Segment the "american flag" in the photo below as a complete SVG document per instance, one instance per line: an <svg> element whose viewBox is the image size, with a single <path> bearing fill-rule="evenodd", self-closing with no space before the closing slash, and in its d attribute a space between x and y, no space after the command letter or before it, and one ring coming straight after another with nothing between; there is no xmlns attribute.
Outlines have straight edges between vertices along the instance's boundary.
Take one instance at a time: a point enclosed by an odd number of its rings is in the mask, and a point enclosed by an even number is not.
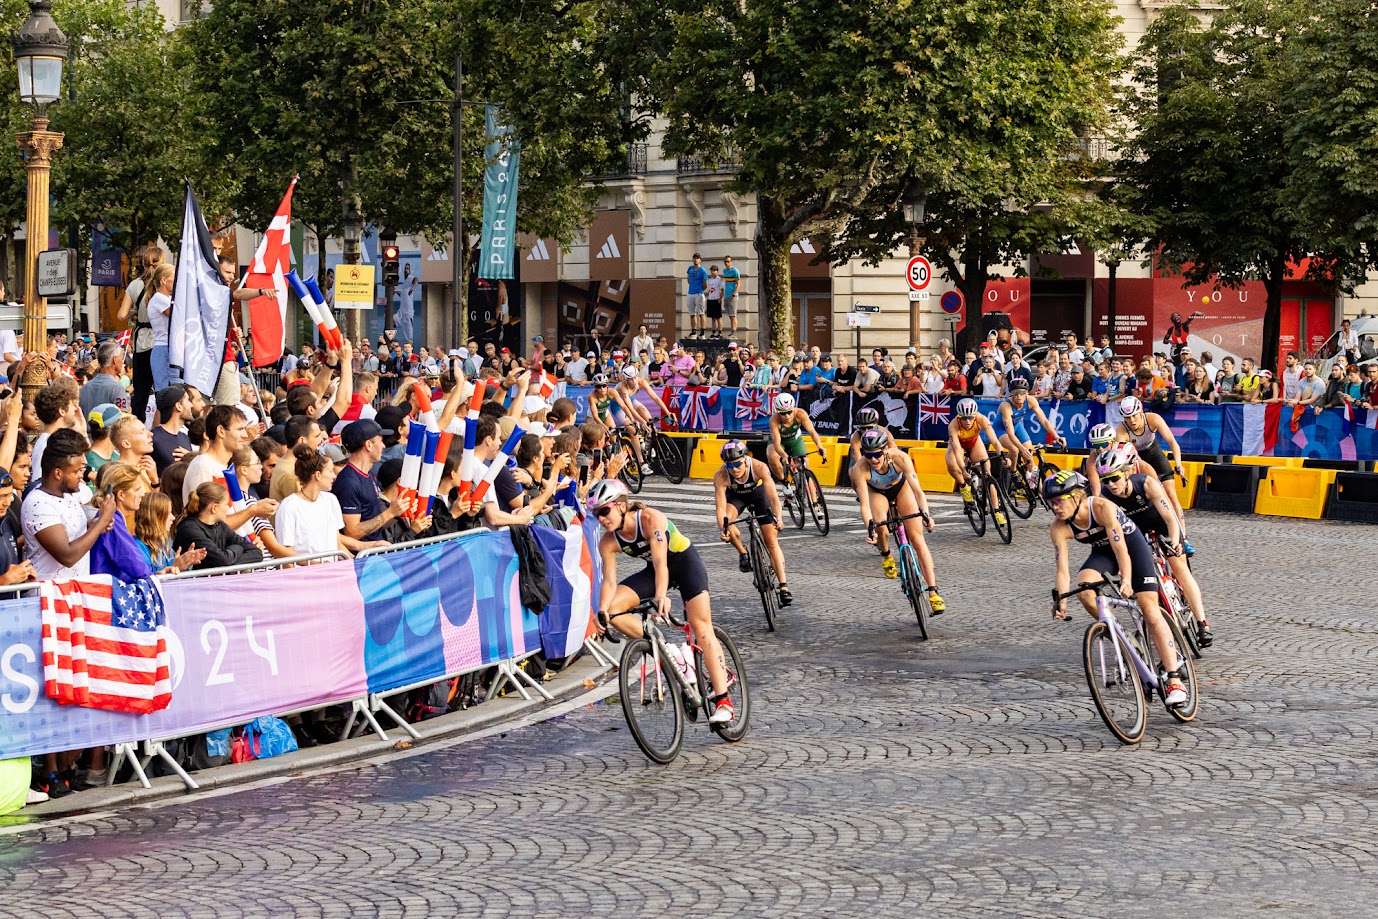
<svg viewBox="0 0 1378 919"><path fill-rule="evenodd" d="M145 714L165 709L171 700L170 658L165 631L165 615L161 597L152 578L126 583L108 575L94 575L80 579L40 582L45 692L60 703L112 711Z"/></svg>
<svg viewBox="0 0 1378 919"><path fill-rule="evenodd" d="M950 397L931 394L920 394L919 399L919 423L929 422L936 423L949 423L951 418Z"/></svg>
<svg viewBox="0 0 1378 919"><path fill-rule="evenodd" d="M707 430L710 415L718 402L718 386L689 386L682 389L679 411L682 427L688 429Z"/></svg>
<svg viewBox="0 0 1378 919"><path fill-rule="evenodd" d="M768 417L773 403L773 395L770 391L743 384L739 389L737 399L736 418L746 420L762 417Z"/></svg>

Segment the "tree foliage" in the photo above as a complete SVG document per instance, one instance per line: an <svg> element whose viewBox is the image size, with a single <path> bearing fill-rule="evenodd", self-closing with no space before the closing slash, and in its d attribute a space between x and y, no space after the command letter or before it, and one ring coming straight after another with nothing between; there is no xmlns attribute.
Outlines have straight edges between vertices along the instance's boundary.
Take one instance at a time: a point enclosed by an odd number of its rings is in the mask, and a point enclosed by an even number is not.
<svg viewBox="0 0 1378 919"><path fill-rule="evenodd" d="M677 42L655 68L655 103L668 117L667 150L738 162L736 188L757 195L760 215L757 236L766 306L776 343L788 337L788 247L805 234L822 244L823 257L838 262L852 257L874 263L890 254L908 231L902 219L901 196L914 182L927 192L929 209L925 248L968 294L970 325L979 317L985 281L997 264L1036 251L1059 234L1052 218L1031 208L1040 203L1069 201L1079 194L1077 138L1104 126L1116 40L1108 7L1098 0L979 0L882 2L863 0L824 5L804 15L787 0L685 0L671 4Z"/></svg>

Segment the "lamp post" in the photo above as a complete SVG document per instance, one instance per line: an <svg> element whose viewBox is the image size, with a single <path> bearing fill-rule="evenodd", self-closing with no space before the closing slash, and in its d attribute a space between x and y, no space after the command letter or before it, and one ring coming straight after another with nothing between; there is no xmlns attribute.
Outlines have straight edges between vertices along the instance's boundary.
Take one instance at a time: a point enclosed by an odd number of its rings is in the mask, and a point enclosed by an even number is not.
<svg viewBox="0 0 1378 919"><path fill-rule="evenodd" d="M50 131L45 108L60 98L64 65L69 55L69 41L50 16L51 3L46 0L31 0L29 17L12 39L21 100L33 106L34 112L31 130L17 135L18 146L26 160L28 185L27 190L24 332L27 351L45 353L47 328L46 301L38 296L36 263L38 254L46 248L49 219L49 177L52 154L62 146L63 134ZM42 364L29 364L20 383L26 398L30 399L47 382L47 367Z"/></svg>
<svg viewBox="0 0 1378 919"><path fill-rule="evenodd" d="M919 254L919 250L923 243L923 237L919 234L926 215L926 193L917 181L912 181L906 190L903 199L903 213L905 221L909 226L910 232L907 241L909 254L911 258ZM920 301L910 301L910 343L919 341L921 329L921 309L922 305Z"/></svg>

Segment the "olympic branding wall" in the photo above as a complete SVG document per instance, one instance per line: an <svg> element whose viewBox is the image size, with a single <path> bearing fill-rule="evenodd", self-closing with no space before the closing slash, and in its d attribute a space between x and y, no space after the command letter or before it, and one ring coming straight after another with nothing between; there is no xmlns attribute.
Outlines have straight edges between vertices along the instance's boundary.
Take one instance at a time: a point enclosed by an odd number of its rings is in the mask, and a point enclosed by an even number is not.
<svg viewBox="0 0 1378 919"><path fill-rule="evenodd" d="M589 538L597 539L597 524L588 522L564 532L532 527L545 562L553 600L539 616L520 606L517 558L508 532L480 532L452 540L349 561L216 577L166 581L163 588L173 666L173 692L170 707L150 715L132 715L57 704L43 693L40 610L38 597L0 600L0 759L146 739L183 736L272 714L342 701L525 657L543 647L548 657L564 657L578 649L587 632L601 573Z"/></svg>

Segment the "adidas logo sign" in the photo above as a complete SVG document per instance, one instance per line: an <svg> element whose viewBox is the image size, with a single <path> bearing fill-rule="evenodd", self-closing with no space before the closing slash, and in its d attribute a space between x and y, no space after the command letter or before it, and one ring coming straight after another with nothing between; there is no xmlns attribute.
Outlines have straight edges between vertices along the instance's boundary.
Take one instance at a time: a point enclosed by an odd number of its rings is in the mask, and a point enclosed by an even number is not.
<svg viewBox="0 0 1378 919"><path fill-rule="evenodd" d="M613 234L609 234L604 244L595 257L601 259L619 258L622 256Z"/></svg>
<svg viewBox="0 0 1378 919"><path fill-rule="evenodd" d="M790 247L790 254L803 254L812 255L817 254L817 250L808 238L803 238Z"/></svg>
<svg viewBox="0 0 1378 919"><path fill-rule="evenodd" d="M551 256L543 239L537 239L526 258L527 261L537 261L550 260Z"/></svg>

